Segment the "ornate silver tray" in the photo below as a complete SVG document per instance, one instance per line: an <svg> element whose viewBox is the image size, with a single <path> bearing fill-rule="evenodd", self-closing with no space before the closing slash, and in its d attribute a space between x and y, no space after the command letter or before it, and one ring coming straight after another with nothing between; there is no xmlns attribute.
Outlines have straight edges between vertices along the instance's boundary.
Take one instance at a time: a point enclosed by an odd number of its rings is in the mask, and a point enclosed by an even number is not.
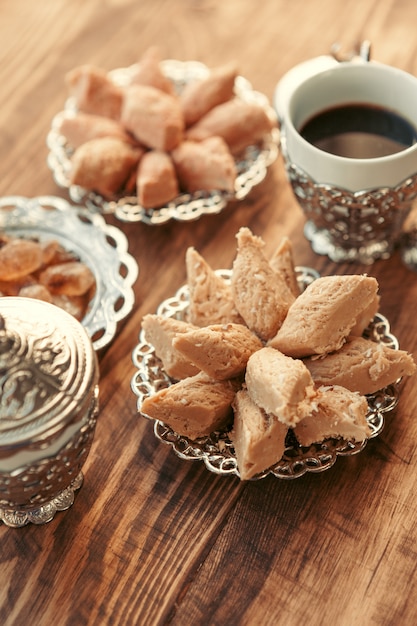
<svg viewBox="0 0 417 626"><path fill-rule="evenodd" d="M330 468L336 461L338 456L349 456L360 452L367 445L367 440L358 443L340 439L328 439L320 444L314 444L307 448L299 445L290 430L286 442L286 449L282 458L275 466L251 479L256 480L272 475L281 479L295 479L309 472L321 472ZM190 440L176 433L162 422L153 419L155 436L162 442L171 446L176 454L183 460L202 460L209 471L218 474L239 476L235 452L227 430L213 433L208 437L204 437L197 440ZM131 387L137 398L137 408L139 412L144 398L173 383L164 371L160 360L156 357L153 346L147 342L142 329L139 336L139 343L133 351L132 359L137 371L131 380ZM371 439L380 434L384 426L384 416L395 408L398 402L399 393L398 384L393 384L367 397L369 408L367 418L371 431ZM166 317L185 319L189 296L188 287L185 285L176 292L175 296L163 301L157 309L157 313ZM396 349L400 348L397 339L390 331L389 321L378 313L365 332L363 336ZM305 267L297 267L297 278L302 290L320 275L315 270ZM227 280L231 274L230 270L218 270L218 274Z"/></svg>
<svg viewBox="0 0 417 626"><path fill-rule="evenodd" d="M234 193L217 191L182 194L164 207L150 210L146 210L138 204L136 196L123 196L114 200L107 200L100 195L71 184L69 179L70 159L73 150L58 130L61 118L76 111L74 100L70 98L66 101L64 109L54 117L47 138L47 144L49 151L47 162L57 185L67 189L73 202L84 205L89 209L96 212L113 214L123 222L142 222L153 225L163 224L171 220L190 221L197 219L206 214L217 214L223 210L231 200L240 200L247 196L253 188L265 178L268 166L274 162L279 152L279 132L276 128L261 146L249 146L236 164L238 172ZM202 78L208 74L209 68L205 65L196 61L184 62L173 60L166 60L161 63L162 70L172 81L179 92L189 80ZM235 91L237 96L246 101L255 102L263 106L268 115L275 121L276 115L273 108L269 105L267 97L261 93L253 90L251 85L243 76L238 76L235 82ZM127 68L116 69L110 73L115 83L123 86L128 84L135 69L134 65Z"/></svg>
<svg viewBox="0 0 417 626"><path fill-rule="evenodd" d="M96 281L96 290L82 323L91 339L95 350L99 350L109 344L116 334L118 322L125 318L133 308L135 299L132 287L137 278L139 270L136 260L128 253L128 240L118 228L107 224L101 215L94 214L80 207L75 207L59 197L44 196L31 199L17 196L0 198L0 229L13 236L36 237L40 240L56 239L68 250L72 252L93 271Z"/></svg>

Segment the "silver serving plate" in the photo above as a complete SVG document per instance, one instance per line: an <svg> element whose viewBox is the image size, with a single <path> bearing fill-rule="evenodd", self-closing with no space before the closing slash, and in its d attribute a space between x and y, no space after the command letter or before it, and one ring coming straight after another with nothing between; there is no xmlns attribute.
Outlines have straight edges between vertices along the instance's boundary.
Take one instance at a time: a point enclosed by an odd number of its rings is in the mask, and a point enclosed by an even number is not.
<svg viewBox="0 0 417 626"><path fill-rule="evenodd" d="M59 131L61 118L76 111L74 100L70 98L65 104L64 110L60 112L54 117L47 138L47 144L49 151L47 162L57 185L68 190L71 200L76 203L84 205L94 212L114 214L120 220L126 222L142 222L152 225L161 225L171 220L186 221L195 220L206 214L219 214L231 200L241 200L247 196L253 188L265 178L268 168L277 158L279 151L279 132L276 128L263 142L260 146L250 146L236 162L238 172L234 193L224 192L218 190L197 192L190 194L183 193L164 207L148 210L139 205L136 196L123 196L109 201L99 194L71 184L69 175L73 150ZM206 65L195 61L185 62L174 60L166 60L161 63L162 70L172 81L178 93L187 82L207 76L209 69ZM255 102L263 107L272 120L276 121L276 115L273 108L269 105L267 97L261 93L253 90L251 85L243 76L237 76L235 83L235 93L241 99L250 102ZM110 74L115 83L122 86L128 85L135 70L134 66L113 70Z"/></svg>
<svg viewBox="0 0 417 626"><path fill-rule="evenodd" d="M96 282L96 290L82 323L91 339L95 350L101 349L109 344L116 334L118 322L125 318L132 310L135 299L132 287L138 276L139 270L137 262L128 252L128 240L118 228L107 224L102 216L71 205L59 197L45 196L30 199L18 196L0 197L0 229L15 237L36 237L40 240L56 240L73 253L93 271Z"/></svg>
<svg viewBox="0 0 417 626"><path fill-rule="evenodd" d="M354 442L341 439L328 439L321 443L306 447L300 446L290 430L286 442L285 452L281 460L271 468L255 476L252 480L258 480L269 475L282 479L295 479L309 472L321 472L330 468L335 462L338 456L348 456L359 453L366 446L368 439L361 442ZM239 475L235 451L227 430L215 432L208 436L194 441L178 434L161 421L154 420L154 435L162 442L171 446L176 454L183 460L202 460L209 471L222 475ZM147 341L142 329L139 336L139 343L133 351L132 359L137 371L131 380L131 387L137 398L137 408L139 412L145 398L156 393L159 389L170 386L173 382L164 371L161 362L155 354L154 347ZM399 394L398 384L393 384L367 397L369 407L367 419L371 432L370 439L380 434L384 426L384 416L395 408L398 402ZM163 301L157 309L157 314L182 320L185 319L189 301L188 285L184 285L176 292L175 296ZM394 349L400 348L397 339L390 331L389 321L378 313L363 335ZM296 267L300 288L304 289L319 276L318 272L308 267ZM229 281L231 274L231 270L217 270L218 274Z"/></svg>

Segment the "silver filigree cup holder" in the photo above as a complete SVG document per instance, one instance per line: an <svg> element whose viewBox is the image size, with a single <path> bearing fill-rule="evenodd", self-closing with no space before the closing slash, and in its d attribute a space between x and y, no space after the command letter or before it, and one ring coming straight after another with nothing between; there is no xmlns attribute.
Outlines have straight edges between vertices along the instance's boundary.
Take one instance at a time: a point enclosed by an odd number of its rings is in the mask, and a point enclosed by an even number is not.
<svg viewBox="0 0 417 626"><path fill-rule="evenodd" d="M356 442L339 439L328 439L320 443L305 447L300 446L290 430L286 442L284 455L278 463L264 472L255 476L252 480L258 480L270 475L280 479L296 479L309 472L318 473L330 469L339 457L354 455L362 451L365 447L368 441ZM194 441L178 434L161 421L155 420L153 424L154 434L157 440L171 447L179 458L189 461L202 461L210 472L225 476L239 476L236 456L229 430L217 431ZM138 344L131 355L136 371L131 381L131 387L137 399L137 408L139 413L144 399L161 389L170 386L174 381L169 378L155 352L154 346L147 341L143 330L141 330ZM385 419L396 408L399 397L399 384L393 384L367 397L368 405L367 421L371 431L370 439L376 437L383 431ZM188 285L183 285L174 296L162 302L157 309L157 314L181 320L187 319L189 296ZM399 344L395 336L391 333L388 320L378 313L363 335L374 341L395 349L399 349ZM307 267L297 267L297 274L299 285L302 290L320 275L314 270ZM230 280L231 270L219 270L216 272L226 280Z"/></svg>
<svg viewBox="0 0 417 626"><path fill-rule="evenodd" d="M365 157L366 152L358 152L358 156L343 156L323 149L305 139L300 131L305 123L324 111L341 106L361 103L394 112L412 124L417 124L417 78L399 69L370 60L370 42L364 41L358 50L343 55L337 46L332 48L332 54L315 58L294 67L281 78L275 90L274 105L281 126L280 145L287 176L295 196L306 217L304 233L316 253L326 255L335 262L355 261L365 264L390 257L395 247L401 243L404 224L417 197L417 145L412 141L397 152ZM345 133L342 122L337 135Z"/></svg>
<svg viewBox="0 0 417 626"><path fill-rule="evenodd" d="M307 219L303 232L317 254L326 255L334 262L346 262L353 261L365 264L371 264L378 259L386 259L391 256L396 246L400 244L404 225L417 197L417 174L407 178L395 187L382 187L354 192L332 185L318 183L287 157L285 133L281 130L281 149L284 160L287 176L295 196Z"/></svg>
<svg viewBox="0 0 417 626"><path fill-rule="evenodd" d="M407 267L413 271L417 271L417 203L415 203L413 208L408 217L404 226L404 230L401 236L400 248L400 252L402 260Z"/></svg>
<svg viewBox="0 0 417 626"><path fill-rule="evenodd" d="M56 512L66 510L73 504L75 493L83 483L82 468L88 455L93 440L98 413L98 364L96 354L85 330L77 320L61 309L45 302L16 297L2 297L0 301L0 523L16 528L30 524L43 524L52 520Z"/></svg>

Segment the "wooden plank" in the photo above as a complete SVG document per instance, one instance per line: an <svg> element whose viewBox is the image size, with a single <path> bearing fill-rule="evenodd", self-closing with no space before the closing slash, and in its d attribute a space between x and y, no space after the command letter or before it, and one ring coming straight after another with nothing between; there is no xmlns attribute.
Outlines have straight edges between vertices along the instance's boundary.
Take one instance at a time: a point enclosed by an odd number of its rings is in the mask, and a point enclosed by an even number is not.
<svg viewBox="0 0 417 626"><path fill-rule="evenodd" d="M0 525L0 622L6 626L65 624L173 624L317 625L331 621L342 626L408 624L415 622L417 512L415 479L417 430L415 419L417 401L412 378L404 383L397 412L388 419L383 433L354 458L340 458L331 470L292 481L270 478L250 483L211 474L200 461L183 461L154 437L151 422L138 415L130 383L135 370L130 356L137 343L142 318L185 282L184 252L192 245L216 268L230 268L235 254L235 234L244 225L263 237L270 255L284 233L293 241L296 264L314 267L323 274L370 273L380 282L381 306L403 348L417 355L416 275L404 267L398 254L369 266L336 264L313 253L303 234L304 217L292 194L280 157L263 182L243 203L233 203L220 214L188 223L173 222L159 227L123 223L108 215L107 221L123 230L140 267L134 312L120 324L116 340L100 355L100 414L94 443L85 467L85 480L73 506L45 526L11 529ZM336 40L348 51L363 39L371 39L373 57L417 75L416 6L412 0L314 1L306 3L265 0L261 3L245 0L186 2L179 0L110 0L102 2L4 0L0 7L0 195L54 195L67 198L66 191L56 186L46 165L46 137L53 115L61 109L66 97L65 72L86 62L109 69L133 64L150 45L158 44L164 57L201 61L212 67L236 59L242 74L271 100L277 80L295 64L327 52Z"/></svg>

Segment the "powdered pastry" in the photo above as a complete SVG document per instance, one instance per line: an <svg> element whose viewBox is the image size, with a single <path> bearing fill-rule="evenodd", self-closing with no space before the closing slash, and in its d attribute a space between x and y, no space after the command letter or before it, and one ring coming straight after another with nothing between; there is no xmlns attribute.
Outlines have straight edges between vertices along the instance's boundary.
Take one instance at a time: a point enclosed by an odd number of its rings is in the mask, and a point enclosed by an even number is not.
<svg viewBox="0 0 417 626"><path fill-rule="evenodd" d="M121 122L136 138L140 142L148 147L164 151L171 151L183 140L184 122L178 98L152 86L135 84L127 87L124 92L124 97L121 115Z"/></svg>
<svg viewBox="0 0 417 626"><path fill-rule="evenodd" d="M182 141L172 153L172 157L181 187L184 191L191 193L201 190L218 190L234 192L237 173L235 162L224 140L220 137L209 137L201 142L187 141Z"/></svg>
<svg viewBox="0 0 417 626"><path fill-rule="evenodd" d="M273 347L292 357L304 357L316 354L325 354L338 350L344 343L364 311L368 310L370 306L375 300L378 288L378 284L375 278L363 275L325 276L311 283L289 308L288 314L277 334L268 344Z"/></svg>
<svg viewBox="0 0 417 626"><path fill-rule="evenodd" d="M297 279L293 256L292 244L288 237L283 237L275 251L269 262L273 270L278 273L278 275L283 277L288 288L295 298L300 294L300 288Z"/></svg>
<svg viewBox="0 0 417 626"><path fill-rule="evenodd" d="M358 336L360 337L372 321L379 309L380 303L380 297L377 293L374 298L370 303L362 312L357 315L356 322L354 326L351 330L351 335Z"/></svg>
<svg viewBox="0 0 417 626"><path fill-rule="evenodd" d="M285 440L288 429L286 425L273 416L267 414L252 401L247 391L243 389L237 392L233 403L234 417L234 424L231 436L234 446L241 480L247 480L271 467L281 459L285 449Z"/></svg>
<svg viewBox="0 0 417 626"><path fill-rule="evenodd" d="M184 88L180 94L181 106L183 111L186 127L190 126L199 120L210 110L216 106L225 102L234 96L234 86L237 75L237 69L234 63L228 64L211 70L206 78L189 82Z"/></svg>
<svg viewBox="0 0 417 626"><path fill-rule="evenodd" d="M168 153L158 150L150 150L144 154L140 160L136 177L136 187L139 204L146 209L162 206L173 200L179 193L179 188L178 181L173 162Z"/></svg>
<svg viewBox="0 0 417 626"><path fill-rule="evenodd" d="M155 350L156 355L161 359L165 372L172 378L179 380L197 374L200 370L189 359L179 352L173 346L173 339L180 334L188 332L194 328L192 325L186 322L172 318L154 314L148 314L143 317L142 322L142 328L145 332L146 340L152 344Z"/></svg>
<svg viewBox="0 0 417 626"><path fill-rule="evenodd" d="M159 48L156 46L152 46L147 49L136 65L135 70L132 74L131 79L131 83L151 86L169 94L173 95L175 91L173 84L169 79L162 71L160 64L162 60Z"/></svg>
<svg viewBox="0 0 417 626"><path fill-rule="evenodd" d="M415 372L416 366L411 355L404 351L390 348L381 343L377 343L361 337L350 337L344 345L337 352L330 354L323 358L310 358L303 360L309 370L315 383L319 385L340 385L352 391L356 391L362 394L371 394L383 388L404 376L410 376Z"/></svg>
<svg viewBox="0 0 417 626"><path fill-rule="evenodd" d="M234 323L244 323L237 310L233 299L231 287L221 276L217 275L205 260L194 248L190 247L186 253L186 260L187 282L189 289L189 307L188 311L189 321L193 324L201 327L213 324Z"/></svg>
<svg viewBox="0 0 417 626"><path fill-rule="evenodd" d="M122 189L136 168L143 153L143 149L128 144L114 137L103 137L88 141L76 149L71 159L71 169L70 176L71 184L78 185L86 189L93 189L97 192L107 197L112 197Z"/></svg>
<svg viewBox="0 0 417 626"><path fill-rule="evenodd" d="M161 421L168 425L176 432L191 439L195 439L209 434L214 431L225 427L230 423L232 416L231 404L240 385L237 381L214 381L202 372L195 376L189 377L170 386L145 399L141 408L141 412L150 417Z"/></svg>
<svg viewBox="0 0 417 626"><path fill-rule="evenodd" d="M76 148L90 140L102 137L115 137L127 143L133 143L133 139L118 121L98 115L95 115L82 112L79 112L73 115L67 115L60 120L59 131L66 139L72 148Z"/></svg>
<svg viewBox="0 0 417 626"><path fill-rule="evenodd" d="M367 420L368 404L365 397L339 386L319 387L315 403L315 409L295 426L294 433L301 446L309 446L314 443L318 443L328 438L342 438L347 440L362 441L368 438L371 433Z"/></svg>
<svg viewBox="0 0 417 626"><path fill-rule="evenodd" d="M248 327L264 341L274 337L284 320L291 304L296 299L288 287L284 276L276 273L270 265L263 252L264 244L262 239L253 235L248 228L241 228L237 235L238 248L236 257L233 264L233 271L231 283L235 305Z"/></svg>
<svg viewBox="0 0 417 626"><path fill-rule="evenodd" d="M242 373L251 354L263 347L262 342L247 327L240 324L227 324L213 325L188 331L173 338L173 347L192 363L213 378L222 380L235 377Z"/></svg>
<svg viewBox="0 0 417 626"><path fill-rule="evenodd" d="M275 416L290 428L311 412L311 404L316 394L311 376L309 371L301 360L293 359L272 348L266 347L252 354L248 361L245 379L248 392L252 400L267 413Z"/></svg>
<svg viewBox="0 0 417 626"><path fill-rule="evenodd" d="M245 148L262 140L264 136L270 133L274 125L262 107L256 103L244 101L238 98L234 98L213 108L197 122L187 130L186 137L191 140L200 141L212 135L223 137L233 154L237 154Z"/></svg>
<svg viewBox="0 0 417 626"><path fill-rule="evenodd" d="M106 71L91 65L86 64L76 68L67 73L66 78L66 82L68 86L69 94L74 98L76 107L80 111L119 120L123 101L123 92L122 88L113 83Z"/></svg>

